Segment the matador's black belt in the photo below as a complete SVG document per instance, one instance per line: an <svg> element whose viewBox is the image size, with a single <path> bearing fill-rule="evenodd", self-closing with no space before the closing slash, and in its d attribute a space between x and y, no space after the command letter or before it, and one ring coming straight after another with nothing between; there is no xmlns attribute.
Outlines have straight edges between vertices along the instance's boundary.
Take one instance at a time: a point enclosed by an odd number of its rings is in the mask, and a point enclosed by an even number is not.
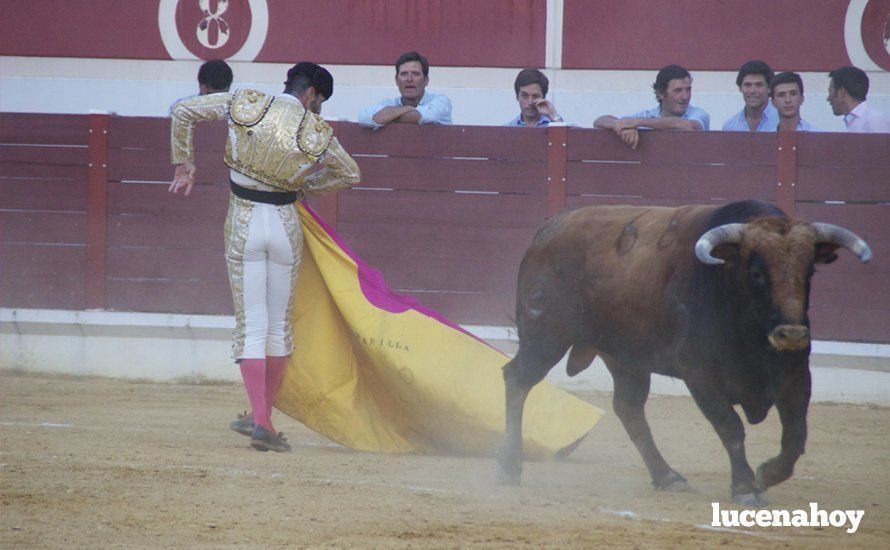
<svg viewBox="0 0 890 550"><path fill-rule="evenodd" d="M277 205L284 205L292 203L296 201L298 196L297 192L271 192L252 189L241 186L230 180L231 192L236 196L243 199L261 203Z"/></svg>

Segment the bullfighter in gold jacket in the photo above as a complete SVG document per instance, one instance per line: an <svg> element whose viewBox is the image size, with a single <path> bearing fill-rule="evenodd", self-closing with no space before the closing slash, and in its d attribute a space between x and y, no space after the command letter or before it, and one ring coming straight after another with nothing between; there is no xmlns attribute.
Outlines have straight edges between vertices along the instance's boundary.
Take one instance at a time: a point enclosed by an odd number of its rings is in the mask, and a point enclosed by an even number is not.
<svg viewBox="0 0 890 550"><path fill-rule="evenodd" d="M228 119L228 136L224 161L230 169L231 192L225 230L225 251L236 319L233 348L234 359L239 363L252 411L230 425L234 430L251 437L251 446L260 451L290 451L290 444L272 427L271 408L285 371L286 362L294 347L290 312L300 261L303 237L294 201L358 184L361 173L353 159L341 147L329 125L319 116L321 104L333 94L333 78L327 70L313 63L302 62L288 70L284 93L274 96L251 89L186 98L172 106L171 155L176 172L169 190L175 193L182 188L187 196L193 187L196 169L193 163L193 129L196 121Z"/></svg>

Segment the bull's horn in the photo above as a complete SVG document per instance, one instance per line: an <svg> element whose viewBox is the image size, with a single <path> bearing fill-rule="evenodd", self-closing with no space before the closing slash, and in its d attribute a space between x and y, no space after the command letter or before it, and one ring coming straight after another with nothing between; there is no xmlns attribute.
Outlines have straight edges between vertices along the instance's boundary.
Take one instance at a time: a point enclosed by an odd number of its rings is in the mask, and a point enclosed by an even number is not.
<svg viewBox="0 0 890 550"><path fill-rule="evenodd" d="M816 243L823 243L834 244L845 248L857 255L862 262L867 263L872 259L873 255L871 249L865 241L850 231L842 227L827 223L811 223L816 235Z"/></svg>
<svg viewBox="0 0 890 550"><path fill-rule="evenodd" d="M716 227L708 231L700 237L695 246L695 253L698 259L705 264L716 265L725 263L724 260L712 256L711 253L714 248L721 244L728 243L740 243L743 237L745 224L739 223L732 223Z"/></svg>

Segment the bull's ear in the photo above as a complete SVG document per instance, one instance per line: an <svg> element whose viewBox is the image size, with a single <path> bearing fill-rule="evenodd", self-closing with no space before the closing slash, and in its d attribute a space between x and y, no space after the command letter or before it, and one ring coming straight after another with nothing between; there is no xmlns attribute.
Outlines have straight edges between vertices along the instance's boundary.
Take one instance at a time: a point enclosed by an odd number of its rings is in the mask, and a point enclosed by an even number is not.
<svg viewBox="0 0 890 550"><path fill-rule="evenodd" d="M838 245L827 243L817 243L815 246L815 254L814 263L829 264L835 261L838 257L835 251L838 249Z"/></svg>

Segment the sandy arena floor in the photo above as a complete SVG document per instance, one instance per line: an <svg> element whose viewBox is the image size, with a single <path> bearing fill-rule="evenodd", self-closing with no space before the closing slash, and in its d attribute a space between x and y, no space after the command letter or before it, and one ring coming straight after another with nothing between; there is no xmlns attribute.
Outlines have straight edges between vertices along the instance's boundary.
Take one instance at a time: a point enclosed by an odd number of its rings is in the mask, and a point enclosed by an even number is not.
<svg viewBox="0 0 890 550"><path fill-rule="evenodd" d="M641 460L611 411L566 462L528 463L521 488L495 487L492 458L368 454L354 452L331 443L277 412L276 421L295 446L291 454L260 453L250 449L247 439L228 430L227 424L247 403L239 385L173 385L103 379L29 375L0 371L0 546L17 548L180 547L346 547L453 548L480 547L629 548L678 547L805 548L826 547L885 548L890 536L890 407L816 404L811 407L808 453L800 459L794 478L768 491L771 508L804 509L816 501L821 509L865 509L865 515L855 535L840 528L761 528L718 530L710 528L712 501L728 506L728 461L716 435L688 397L652 397L647 408L657 442L670 463L688 478L696 493L668 494L653 492ZM748 456L754 466L779 450L778 419L773 410L764 424L748 429ZM581 396L609 410L609 394Z"/></svg>

